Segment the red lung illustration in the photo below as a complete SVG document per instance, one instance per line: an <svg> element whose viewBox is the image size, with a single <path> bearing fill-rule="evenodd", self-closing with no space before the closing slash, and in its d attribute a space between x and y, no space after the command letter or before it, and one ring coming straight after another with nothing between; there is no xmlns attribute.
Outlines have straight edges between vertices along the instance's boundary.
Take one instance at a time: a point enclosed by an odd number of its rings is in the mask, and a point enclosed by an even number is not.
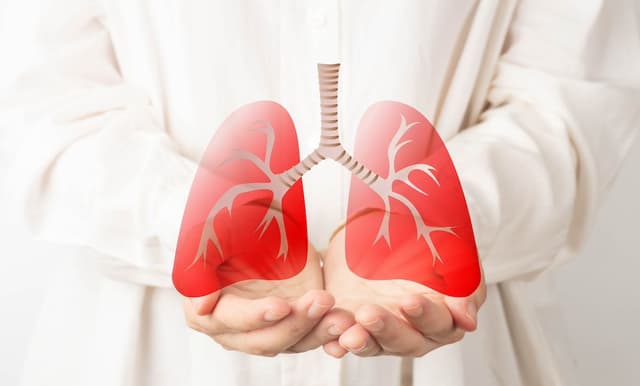
<svg viewBox="0 0 640 386"><path fill-rule="evenodd" d="M299 153L295 126L286 110L275 102L264 101L246 105L235 111L224 121L207 147L192 185L183 218L174 261L173 282L178 291L189 297L202 296L239 281L251 279L277 280L292 277L301 271L306 263L308 243L302 180L287 184L278 176L299 162Z"/></svg>
<svg viewBox="0 0 640 386"><path fill-rule="evenodd" d="M396 102L379 102L369 108L362 119L357 133L354 157L380 176L372 183L366 184L354 176L351 181L346 230L346 253L348 265L353 272L367 279L404 279L417 282L449 296L468 296L477 288L480 278L480 270L473 231L464 195L453 164L442 140L427 119L412 107Z"/></svg>

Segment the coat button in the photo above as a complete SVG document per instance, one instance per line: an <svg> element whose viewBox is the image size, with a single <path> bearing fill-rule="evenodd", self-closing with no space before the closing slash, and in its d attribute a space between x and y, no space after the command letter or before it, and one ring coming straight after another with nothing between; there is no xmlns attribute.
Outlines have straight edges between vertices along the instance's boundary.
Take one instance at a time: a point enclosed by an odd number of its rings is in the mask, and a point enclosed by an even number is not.
<svg viewBox="0 0 640 386"><path fill-rule="evenodd" d="M326 14L320 11L317 11L310 14L310 21L311 25L315 28L320 28L324 27L327 23L327 18Z"/></svg>

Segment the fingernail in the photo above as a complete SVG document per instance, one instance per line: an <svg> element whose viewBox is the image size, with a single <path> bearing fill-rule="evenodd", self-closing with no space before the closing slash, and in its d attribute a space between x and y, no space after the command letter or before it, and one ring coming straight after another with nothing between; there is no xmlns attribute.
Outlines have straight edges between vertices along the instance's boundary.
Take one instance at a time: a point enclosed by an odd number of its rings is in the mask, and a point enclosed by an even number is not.
<svg viewBox="0 0 640 386"><path fill-rule="evenodd" d="M381 331L384 327L384 322L380 319L378 319L372 323L369 323L365 324L365 328L368 330L375 332Z"/></svg>
<svg viewBox="0 0 640 386"><path fill-rule="evenodd" d="M467 304L466 313L466 317L472 321L474 322L476 321L477 313L477 308L475 304L476 303L470 302Z"/></svg>
<svg viewBox="0 0 640 386"><path fill-rule="evenodd" d="M350 351L354 353L358 353L362 352L366 350L368 346L368 342L365 342L363 346L359 348L350 348Z"/></svg>
<svg viewBox="0 0 640 386"><path fill-rule="evenodd" d="M333 325L329 327L328 332L330 335L337 336L341 334L341 330L337 327L334 325Z"/></svg>
<svg viewBox="0 0 640 386"><path fill-rule="evenodd" d="M269 309L264 313L264 320L269 322L276 321L281 319L287 315L287 313L277 312L273 310Z"/></svg>
<svg viewBox="0 0 640 386"><path fill-rule="evenodd" d="M308 310L308 317L312 319L318 318L322 316L326 311L327 307L326 305L320 304L314 301Z"/></svg>
<svg viewBox="0 0 640 386"><path fill-rule="evenodd" d="M410 308L404 308L404 311L408 314L413 317L420 317L423 313L423 309L422 305L418 304L417 306L413 306Z"/></svg>

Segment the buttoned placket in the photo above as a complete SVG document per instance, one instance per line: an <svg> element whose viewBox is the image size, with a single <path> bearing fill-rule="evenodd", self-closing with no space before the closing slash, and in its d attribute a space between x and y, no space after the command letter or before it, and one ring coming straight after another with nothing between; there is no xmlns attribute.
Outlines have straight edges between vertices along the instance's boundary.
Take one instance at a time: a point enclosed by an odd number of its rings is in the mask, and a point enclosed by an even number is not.
<svg viewBox="0 0 640 386"><path fill-rule="evenodd" d="M307 15L310 25L313 53L318 63L338 63L340 60L340 25L339 0L314 0L309 2L308 14Z"/></svg>
<svg viewBox="0 0 640 386"><path fill-rule="evenodd" d="M342 20L340 0L313 0L309 2L308 15L310 26L313 55L316 63L324 63L326 64L341 63L341 58ZM351 177L344 170L340 170L338 175L333 176L335 183L339 185L336 193L335 202L341 203L334 206L333 210L339 211L337 217L344 216L346 211L346 204L347 188ZM344 94L344 71L341 71L338 94L338 124L342 141L344 141L345 135L345 129L342 125L343 119L341 98Z"/></svg>
<svg viewBox="0 0 640 386"><path fill-rule="evenodd" d="M305 20L306 37L309 41L309 55L314 67L312 71L302 70L302 72L317 76L315 63L340 63L340 27L339 0L312 0L305 3L305 12L300 15ZM319 351L298 355L284 355L280 356L281 362L282 386L329 386L340 385L341 361L329 358L321 349ZM341 216L344 212L344 205L337 205L327 210L339 211ZM314 147L319 143L319 121L317 135L313 135ZM339 194L342 198L344 189L341 184ZM317 105L319 109L319 95ZM333 180L338 182L338 177ZM296 31L287 31L291 33Z"/></svg>

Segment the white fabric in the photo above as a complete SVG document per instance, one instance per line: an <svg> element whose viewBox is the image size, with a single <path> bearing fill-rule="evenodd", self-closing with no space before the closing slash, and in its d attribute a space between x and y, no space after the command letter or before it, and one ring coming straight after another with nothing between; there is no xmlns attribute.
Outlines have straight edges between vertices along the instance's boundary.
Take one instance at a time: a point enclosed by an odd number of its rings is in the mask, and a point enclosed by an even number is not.
<svg viewBox="0 0 640 386"><path fill-rule="evenodd" d="M489 288L487 302L480 312L480 329L465 339L414 361L414 385L571 385L571 362L564 362L559 316L541 273L575 253L602 195L614 176L640 122L640 45L637 1L480 0L266 1L28 0L8 3L1 26L3 72L0 76L0 131L16 153L17 168L10 184L32 230L39 238L78 246L78 254L59 264L25 367L24 385L62 384L67 385L399 385L401 359L392 357L334 360L319 351L264 359L225 351L208 338L185 327L178 294L171 287L169 277L181 214L198 160L218 124L237 107L258 100L276 100L287 108L297 125L302 155L310 152L318 143L319 102L316 62L341 62L340 125L347 148L351 148L359 118L371 103L393 99L414 106L427 116L446 139L468 200ZM344 217L349 176L344 169L325 162L304 177L310 236L317 248L326 246L328 236Z"/></svg>

